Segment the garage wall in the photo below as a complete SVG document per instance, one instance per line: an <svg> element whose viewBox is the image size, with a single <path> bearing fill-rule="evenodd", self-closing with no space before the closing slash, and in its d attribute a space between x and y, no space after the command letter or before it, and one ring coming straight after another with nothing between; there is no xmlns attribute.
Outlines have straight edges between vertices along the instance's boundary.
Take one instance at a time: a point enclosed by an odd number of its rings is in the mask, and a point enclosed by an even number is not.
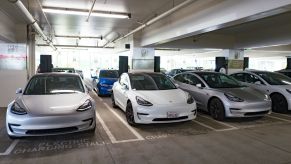
<svg viewBox="0 0 291 164"><path fill-rule="evenodd" d="M8 103L12 101L16 96L15 92L17 88L24 88L24 87L26 83L27 74L26 70L21 71L17 70L6 70L4 71L0 71L0 77L1 81L0 88L0 107L7 107Z"/></svg>

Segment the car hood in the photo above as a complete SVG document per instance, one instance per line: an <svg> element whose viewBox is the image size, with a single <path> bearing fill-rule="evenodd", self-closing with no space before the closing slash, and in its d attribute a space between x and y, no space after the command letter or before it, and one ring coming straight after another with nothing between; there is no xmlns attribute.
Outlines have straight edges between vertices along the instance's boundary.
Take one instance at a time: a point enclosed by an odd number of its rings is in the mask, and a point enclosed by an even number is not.
<svg viewBox="0 0 291 164"><path fill-rule="evenodd" d="M99 83L104 84L112 85L119 79L117 78L100 78L99 81Z"/></svg>
<svg viewBox="0 0 291 164"><path fill-rule="evenodd" d="M76 112L76 109L84 103L88 98L87 94L79 93L77 94L67 94L47 95L25 95L21 96L17 102L21 101L20 102L25 108L29 114L39 116L59 115L63 115L70 114Z"/></svg>
<svg viewBox="0 0 291 164"><path fill-rule="evenodd" d="M138 96L152 103L153 104L161 105L178 104L182 104L186 103L187 96L185 92L179 89L174 89L172 90L159 90L141 91L135 91L136 96Z"/></svg>
<svg viewBox="0 0 291 164"><path fill-rule="evenodd" d="M214 89L216 90L224 93L228 93L232 95L240 98L246 101L252 102L253 101L262 101L266 98L264 93L262 93L262 92L250 87L243 87L241 88L224 88Z"/></svg>

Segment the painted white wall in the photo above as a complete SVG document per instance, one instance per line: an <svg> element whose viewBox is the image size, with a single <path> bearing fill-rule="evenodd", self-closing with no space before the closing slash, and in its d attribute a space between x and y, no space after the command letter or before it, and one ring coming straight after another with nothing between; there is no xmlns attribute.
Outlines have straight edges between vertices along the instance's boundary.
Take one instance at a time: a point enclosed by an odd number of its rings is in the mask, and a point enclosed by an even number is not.
<svg viewBox="0 0 291 164"><path fill-rule="evenodd" d="M27 82L27 72L26 70L22 71L14 70L6 70L4 71L0 71L0 107L7 107L7 106L12 100L16 98L16 94L15 93L16 89L20 88L24 88Z"/></svg>

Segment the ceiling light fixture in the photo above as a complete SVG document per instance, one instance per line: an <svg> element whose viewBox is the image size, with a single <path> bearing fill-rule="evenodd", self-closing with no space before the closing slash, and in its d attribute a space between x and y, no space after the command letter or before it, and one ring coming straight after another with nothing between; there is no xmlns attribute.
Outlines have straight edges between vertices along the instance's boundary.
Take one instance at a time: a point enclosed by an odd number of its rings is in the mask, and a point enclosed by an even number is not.
<svg viewBox="0 0 291 164"><path fill-rule="evenodd" d="M43 12L48 13L60 14L69 15L73 15L88 16L88 12L87 10L79 9L60 8L54 7L43 7ZM123 13L107 11L99 11L93 10L91 14L91 16L99 17L114 18L118 18L122 19L129 18L127 19L131 18L131 14L129 13Z"/></svg>

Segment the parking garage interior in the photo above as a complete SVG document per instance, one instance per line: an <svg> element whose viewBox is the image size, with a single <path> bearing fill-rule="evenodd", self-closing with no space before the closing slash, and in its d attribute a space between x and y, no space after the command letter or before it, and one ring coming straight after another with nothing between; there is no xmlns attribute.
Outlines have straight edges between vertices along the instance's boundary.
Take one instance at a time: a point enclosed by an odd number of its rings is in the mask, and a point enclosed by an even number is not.
<svg viewBox="0 0 291 164"><path fill-rule="evenodd" d="M289 71L291 76L291 0L263 0L243 1L221 0L87 0L1 0L0 5L0 164L51 163L158 163L283 163L291 163L291 108L283 112L276 112L281 110L273 110L274 105L269 105L270 110L266 114L253 117L227 117L222 120L215 118L210 110L201 110L199 104L193 95L198 111L195 119L178 121L179 116L168 114L167 123L158 122L135 124L128 122L127 113L120 104L114 107L113 89L108 89L108 94L102 96L97 83L102 70L116 70L121 75L128 74L129 81L142 79L131 77L142 72L145 77L157 75L167 78L178 88L183 89L181 84L175 84L175 76L170 74L172 70L202 72L230 75L237 72L250 72L263 71L278 74L283 72L286 79ZM92 103L90 107L95 107L96 126L93 130L73 133L67 133L31 136L12 137L7 133L12 129L7 118L16 99L26 94L27 85L33 77L52 74L53 69L71 68L83 83ZM160 105L146 101L138 95L134 101L145 108L148 104L153 107ZM282 100L291 100L291 84L287 81L284 90L288 96ZM273 93L268 89L266 99L274 104ZM36 99L31 101L42 110L46 103L42 104ZM242 86L252 88L251 92L257 92L257 85L270 85L253 83L253 86ZM138 118L149 114L137 112ZM200 85L194 84L202 91L207 89ZM122 76L111 86L121 82ZM127 85L124 90L131 90ZM227 93L222 93L228 99ZM133 93L138 89L132 89ZM284 109L284 105L278 107ZM41 130L47 130L45 126ZM231 78L240 83L237 79Z"/></svg>

